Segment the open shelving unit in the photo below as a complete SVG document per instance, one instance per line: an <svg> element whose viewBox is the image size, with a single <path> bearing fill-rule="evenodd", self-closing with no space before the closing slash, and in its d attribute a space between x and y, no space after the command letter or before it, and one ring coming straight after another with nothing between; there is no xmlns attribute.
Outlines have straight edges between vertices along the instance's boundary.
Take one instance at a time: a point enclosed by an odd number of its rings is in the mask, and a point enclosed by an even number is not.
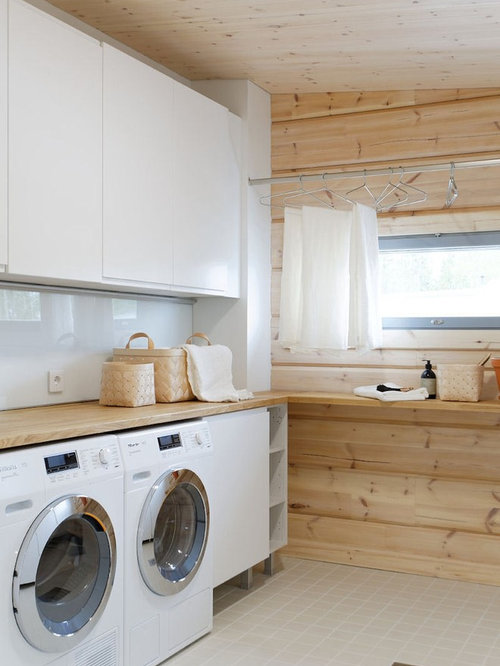
<svg viewBox="0 0 500 666"><path fill-rule="evenodd" d="M280 404L268 408L270 417L269 422L270 433L269 444L269 549L270 554L287 544L287 404Z"/></svg>

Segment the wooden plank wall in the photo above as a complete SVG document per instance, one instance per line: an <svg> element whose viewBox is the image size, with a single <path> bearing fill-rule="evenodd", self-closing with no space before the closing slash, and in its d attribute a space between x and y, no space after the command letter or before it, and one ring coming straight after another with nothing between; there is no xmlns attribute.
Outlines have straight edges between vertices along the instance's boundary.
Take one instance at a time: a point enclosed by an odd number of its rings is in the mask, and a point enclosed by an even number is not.
<svg viewBox="0 0 500 666"><path fill-rule="evenodd" d="M302 404L290 402L289 408L289 543L283 552L293 556L500 585L500 422L498 413L447 410L415 409L410 406L350 406L330 404Z"/></svg>
<svg viewBox="0 0 500 666"><path fill-rule="evenodd" d="M321 175L328 170L354 170L393 167L398 174L398 168L417 164L457 162L500 156L500 89L467 90L286 94L272 96L272 154L273 176L301 173L318 174L317 186L321 186ZM272 385L273 389L349 392L356 386L393 380L404 385L418 385L423 358L431 358L433 362L476 362L489 350L500 354L500 331L386 331L383 349L365 353L355 351L296 353L281 348L277 341L279 314L283 219L282 192L293 190L297 185L281 184L272 187L272 316ZM451 209L445 209L446 191L449 176L447 172L423 172L407 176L407 180L428 193L428 199L419 205L379 214L380 233L385 235L444 231L500 229L500 166L456 171L459 196ZM496 382L491 368L487 366L483 399L496 397ZM351 180L335 181L335 189L344 192L363 183ZM382 188L388 180L384 177L369 183L375 188ZM315 181L307 184L312 189Z"/></svg>

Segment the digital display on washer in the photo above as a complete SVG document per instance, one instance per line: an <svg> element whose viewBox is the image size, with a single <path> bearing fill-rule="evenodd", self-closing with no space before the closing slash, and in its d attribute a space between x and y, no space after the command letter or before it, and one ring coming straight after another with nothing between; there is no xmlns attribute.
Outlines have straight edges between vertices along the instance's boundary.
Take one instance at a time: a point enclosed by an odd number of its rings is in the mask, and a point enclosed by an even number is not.
<svg viewBox="0 0 500 666"><path fill-rule="evenodd" d="M158 442L160 451L181 447L182 445L179 433L168 435L158 437Z"/></svg>
<svg viewBox="0 0 500 666"><path fill-rule="evenodd" d="M44 458L47 475L55 472L73 469L79 467L76 451L50 456Z"/></svg>

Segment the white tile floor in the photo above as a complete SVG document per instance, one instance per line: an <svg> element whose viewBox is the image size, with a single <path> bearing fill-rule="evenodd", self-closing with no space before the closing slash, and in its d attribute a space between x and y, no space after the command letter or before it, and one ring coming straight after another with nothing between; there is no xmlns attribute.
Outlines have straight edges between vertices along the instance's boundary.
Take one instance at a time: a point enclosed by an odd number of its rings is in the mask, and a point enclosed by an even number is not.
<svg viewBox="0 0 500 666"><path fill-rule="evenodd" d="M220 586L214 593L215 605L214 627L212 632L165 662L166 666L288 666L292 665L391 666L395 661L414 666L500 666L500 587L452 581L277 556L276 574L269 578L258 572L254 573L253 590L244 591L232 584Z"/></svg>

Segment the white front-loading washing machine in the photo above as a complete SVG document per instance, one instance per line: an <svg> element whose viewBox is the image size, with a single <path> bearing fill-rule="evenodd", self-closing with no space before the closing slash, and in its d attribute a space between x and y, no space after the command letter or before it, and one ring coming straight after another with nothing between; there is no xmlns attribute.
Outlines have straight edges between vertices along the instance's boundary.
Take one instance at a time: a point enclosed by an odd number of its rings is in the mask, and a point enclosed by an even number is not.
<svg viewBox="0 0 500 666"><path fill-rule="evenodd" d="M90 666L122 666L123 592L122 570L123 514L123 468L117 439L112 436L97 436L0 452L0 575L1 603L0 607L1 663L11 666Z"/></svg>
<svg viewBox="0 0 500 666"><path fill-rule="evenodd" d="M135 430L118 435L125 468L124 662L125 666L151 666L159 663L211 630L213 614L213 565L210 526L210 490L212 483L212 444L207 422L199 420Z"/></svg>

